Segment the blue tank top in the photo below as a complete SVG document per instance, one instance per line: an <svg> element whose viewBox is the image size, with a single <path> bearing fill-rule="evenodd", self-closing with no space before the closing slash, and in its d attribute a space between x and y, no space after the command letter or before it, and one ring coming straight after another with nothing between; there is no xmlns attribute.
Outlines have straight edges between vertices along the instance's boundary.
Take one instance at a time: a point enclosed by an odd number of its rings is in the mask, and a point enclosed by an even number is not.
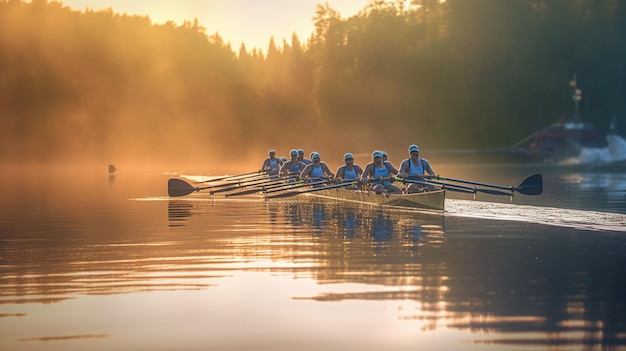
<svg viewBox="0 0 626 351"><path fill-rule="evenodd" d="M276 160L270 160L269 164L269 168L272 169L279 169L278 161Z"/></svg>
<svg viewBox="0 0 626 351"><path fill-rule="evenodd" d="M373 178L374 179L376 179L382 177L388 177L389 175L389 171L386 165L383 164L383 167L379 168L374 165ZM388 187L391 183L387 181L377 181L372 184L378 185L376 184L382 184L386 187Z"/></svg>
<svg viewBox="0 0 626 351"><path fill-rule="evenodd" d="M322 167L321 164L320 165L316 167L317 166L312 165L311 172L311 178L317 178L324 177L324 172Z"/></svg>
<svg viewBox="0 0 626 351"><path fill-rule="evenodd" d="M422 159L418 159L418 165L416 168L413 164L412 160L410 159L408 160L409 166L408 176L411 176L424 175L424 169Z"/></svg>
<svg viewBox="0 0 626 351"><path fill-rule="evenodd" d="M390 176L389 175L389 171L388 169L384 164L383 167L379 168L375 166L374 167L373 178L377 178Z"/></svg>
<svg viewBox="0 0 626 351"><path fill-rule="evenodd" d="M348 170L348 169L345 165L344 167L344 175L343 179L357 179L357 174L356 169L357 168L353 167L352 171Z"/></svg>
<svg viewBox="0 0 626 351"><path fill-rule="evenodd" d="M301 171L301 167L299 162L297 160L296 163L290 162L290 164L288 168L290 173L300 173Z"/></svg>

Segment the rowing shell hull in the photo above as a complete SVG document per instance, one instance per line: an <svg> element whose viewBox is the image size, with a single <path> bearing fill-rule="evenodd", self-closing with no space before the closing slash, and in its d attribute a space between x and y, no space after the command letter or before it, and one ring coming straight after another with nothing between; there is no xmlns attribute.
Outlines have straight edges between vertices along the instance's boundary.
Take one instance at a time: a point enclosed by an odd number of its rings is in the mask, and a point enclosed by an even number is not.
<svg viewBox="0 0 626 351"><path fill-rule="evenodd" d="M370 191L349 190L341 188L337 188L308 193L306 195L308 196L329 199L377 205L398 207L437 211L444 211L445 195L445 190L438 190L426 192L407 194L376 194Z"/></svg>

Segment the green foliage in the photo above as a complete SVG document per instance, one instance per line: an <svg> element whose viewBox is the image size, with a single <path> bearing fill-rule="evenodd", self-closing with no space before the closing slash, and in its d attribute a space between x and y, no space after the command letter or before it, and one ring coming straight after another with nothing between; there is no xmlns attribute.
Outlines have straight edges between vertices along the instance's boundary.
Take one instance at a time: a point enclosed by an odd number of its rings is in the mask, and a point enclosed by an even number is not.
<svg viewBox="0 0 626 351"><path fill-rule="evenodd" d="M209 37L197 22L153 24L148 17L120 15L112 10L76 12L56 2L0 0L0 159L43 159L61 156L104 157L126 152L141 157L150 154L177 160L185 149L243 151L251 144L297 145L314 127L317 132L311 144L320 143L348 127L351 132L342 136L344 143L372 140L368 148L378 147L378 140L390 140L380 147L403 147L414 142L434 148L466 148L507 146L574 110L568 83L576 72L579 88L583 90L582 117L607 130L611 116L624 120L626 4L618 0L446 0L414 0L410 3L373 1L354 17L343 18L328 5L319 5L314 16L315 30L305 44L296 36L278 46L271 38L266 55L242 46L236 54L217 34Z"/></svg>

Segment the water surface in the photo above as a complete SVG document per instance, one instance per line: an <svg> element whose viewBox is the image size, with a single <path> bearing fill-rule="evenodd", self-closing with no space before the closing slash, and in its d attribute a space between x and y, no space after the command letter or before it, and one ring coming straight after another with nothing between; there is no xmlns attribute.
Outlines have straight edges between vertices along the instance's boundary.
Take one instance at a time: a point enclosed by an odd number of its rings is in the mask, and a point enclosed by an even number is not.
<svg viewBox="0 0 626 351"><path fill-rule="evenodd" d="M149 350L259 350L451 350L535 350L626 349L626 175L619 173L564 172L543 170L546 191L542 196L509 198L450 194L444 215L293 198L274 202L252 197L227 199L196 194L181 198L167 198L165 185L171 174L149 173L108 175L96 172L76 174L58 171L35 174L3 172L0 217L0 349L5 350L107 350L118 349ZM514 185L525 175L514 167L506 170L466 170L464 177L495 184Z"/></svg>

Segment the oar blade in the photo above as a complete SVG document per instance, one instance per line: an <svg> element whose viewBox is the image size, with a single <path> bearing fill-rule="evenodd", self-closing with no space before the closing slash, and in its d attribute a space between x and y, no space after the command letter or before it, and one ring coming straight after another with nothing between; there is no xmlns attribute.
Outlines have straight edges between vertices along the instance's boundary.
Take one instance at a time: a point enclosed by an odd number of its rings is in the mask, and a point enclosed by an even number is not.
<svg viewBox="0 0 626 351"><path fill-rule="evenodd" d="M527 195L538 195L542 194L543 190L543 183L541 174L535 174L528 177L521 182L514 190L522 194Z"/></svg>
<svg viewBox="0 0 626 351"><path fill-rule="evenodd" d="M184 180L175 178L168 179L168 195L171 197L178 197L187 195L199 189L194 187L190 184Z"/></svg>

